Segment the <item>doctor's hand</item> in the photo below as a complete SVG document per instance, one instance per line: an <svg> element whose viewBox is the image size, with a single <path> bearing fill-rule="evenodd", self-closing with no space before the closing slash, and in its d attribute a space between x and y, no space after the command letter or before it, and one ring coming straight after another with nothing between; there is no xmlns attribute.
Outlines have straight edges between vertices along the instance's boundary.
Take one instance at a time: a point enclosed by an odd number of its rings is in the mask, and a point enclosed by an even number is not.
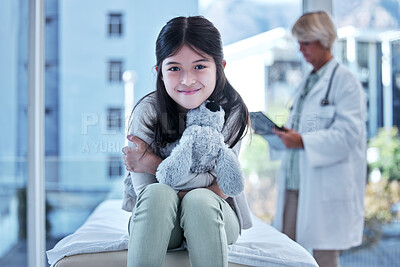
<svg viewBox="0 0 400 267"><path fill-rule="evenodd" d="M152 152L150 146L141 139L137 137L132 135L128 135L127 139L132 142L137 146L133 147L125 147L122 149L124 162L127 171L139 173L147 173L155 175L158 166L162 161L162 159Z"/></svg>
<svg viewBox="0 0 400 267"><path fill-rule="evenodd" d="M273 130L276 135L280 138L287 148L304 148L304 146L301 135L297 132L292 129L291 129L284 127L283 127L286 131Z"/></svg>

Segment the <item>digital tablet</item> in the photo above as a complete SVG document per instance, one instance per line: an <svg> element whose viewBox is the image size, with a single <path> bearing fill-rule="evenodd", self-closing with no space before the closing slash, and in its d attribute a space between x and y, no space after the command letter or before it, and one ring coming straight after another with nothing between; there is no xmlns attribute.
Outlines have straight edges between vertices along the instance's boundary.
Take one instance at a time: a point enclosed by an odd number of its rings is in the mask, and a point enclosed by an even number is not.
<svg viewBox="0 0 400 267"><path fill-rule="evenodd" d="M251 125L255 132L260 135L269 135L274 134L273 129L275 128L276 130L285 131L285 129L277 125L261 111L257 111L259 112L250 112L250 115Z"/></svg>

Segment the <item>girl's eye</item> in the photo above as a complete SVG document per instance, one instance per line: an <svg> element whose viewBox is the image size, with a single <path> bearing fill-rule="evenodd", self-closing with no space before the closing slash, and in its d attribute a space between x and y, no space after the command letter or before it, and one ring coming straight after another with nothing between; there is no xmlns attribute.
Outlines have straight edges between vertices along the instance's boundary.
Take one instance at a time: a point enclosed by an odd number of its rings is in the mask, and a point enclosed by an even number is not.
<svg viewBox="0 0 400 267"><path fill-rule="evenodd" d="M173 71L179 71L180 70L179 67L172 67L168 70Z"/></svg>
<svg viewBox="0 0 400 267"><path fill-rule="evenodd" d="M203 65L198 65L194 68L197 69L203 69L206 67Z"/></svg>

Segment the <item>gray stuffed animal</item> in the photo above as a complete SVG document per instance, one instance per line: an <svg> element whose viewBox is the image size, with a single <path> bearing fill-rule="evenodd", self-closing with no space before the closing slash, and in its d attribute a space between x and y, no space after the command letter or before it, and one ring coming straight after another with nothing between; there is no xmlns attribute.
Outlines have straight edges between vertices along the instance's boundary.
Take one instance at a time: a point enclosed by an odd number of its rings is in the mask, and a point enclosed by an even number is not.
<svg viewBox="0 0 400 267"><path fill-rule="evenodd" d="M177 190L188 190L193 188L210 186L215 178L209 172L215 168L216 177L218 185L226 196L235 196L244 190L244 181L239 163L235 154L224 142L224 137L221 132L224 124L224 110L217 103L206 100L203 104L187 113L186 128L179 142L173 149L170 155L159 165L156 173L156 177L159 182L168 185ZM201 173L207 173L207 175L196 175Z"/></svg>

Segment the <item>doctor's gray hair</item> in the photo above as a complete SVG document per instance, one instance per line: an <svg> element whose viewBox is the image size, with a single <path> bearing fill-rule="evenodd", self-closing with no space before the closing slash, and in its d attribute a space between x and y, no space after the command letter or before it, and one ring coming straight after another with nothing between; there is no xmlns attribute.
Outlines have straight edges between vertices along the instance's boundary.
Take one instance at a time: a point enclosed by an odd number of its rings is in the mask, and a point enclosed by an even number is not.
<svg viewBox="0 0 400 267"><path fill-rule="evenodd" d="M316 12L306 13L301 16L294 25L292 29L292 33L295 38L300 42L304 42L319 41L323 47L327 49L331 49L334 42L337 36L336 28L333 23L330 17L326 12L322 11L318 11Z"/></svg>

